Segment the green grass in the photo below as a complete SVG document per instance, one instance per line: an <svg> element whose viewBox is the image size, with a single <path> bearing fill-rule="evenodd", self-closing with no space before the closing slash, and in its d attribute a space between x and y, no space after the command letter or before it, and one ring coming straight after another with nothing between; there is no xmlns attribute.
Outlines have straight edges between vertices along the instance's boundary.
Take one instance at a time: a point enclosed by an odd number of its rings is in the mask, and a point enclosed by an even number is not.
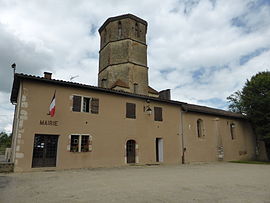
<svg viewBox="0 0 270 203"><path fill-rule="evenodd" d="M240 161L230 161L228 162L234 163L249 164L270 164L270 161L244 161L238 160Z"/></svg>

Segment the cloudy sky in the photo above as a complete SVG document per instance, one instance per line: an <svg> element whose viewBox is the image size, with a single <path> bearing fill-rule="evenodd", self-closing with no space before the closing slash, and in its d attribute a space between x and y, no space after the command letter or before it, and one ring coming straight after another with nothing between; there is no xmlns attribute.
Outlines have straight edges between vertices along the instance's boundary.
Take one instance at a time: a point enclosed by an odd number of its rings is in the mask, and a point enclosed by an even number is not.
<svg viewBox="0 0 270 203"><path fill-rule="evenodd" d="M0 131L11 132L14 107L10 104L9 100L13 77L10 65L15 62L17 66L17 72L42 76L44 71L51 71L54 79L70 80L70 76L78 76L72 81L94 85L97 84L99 37L97 30L108 17L130 13L139 16L148 22L147 42L148 46L148 60L150 85L157 90L170 88L174 100L226 109L227 107L226 97L235 91L241 89L248 78L260 71L270 70L270 0L145 0L141 1L127 0L31 0L0 0Z"/></svg>

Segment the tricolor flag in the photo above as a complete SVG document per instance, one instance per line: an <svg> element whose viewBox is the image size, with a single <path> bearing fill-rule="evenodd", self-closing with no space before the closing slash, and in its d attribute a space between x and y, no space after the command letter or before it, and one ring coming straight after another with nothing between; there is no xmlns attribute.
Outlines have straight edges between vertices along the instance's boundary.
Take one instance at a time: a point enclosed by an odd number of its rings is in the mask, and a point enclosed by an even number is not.
<svg viewBox="0 0 270 203"><path fill-rule="evenodd" d="M55 104L55 93L54 91L54 95L51 101L49 109L49 114L52 118L55 114L55 109L56 111Z"/></svg>

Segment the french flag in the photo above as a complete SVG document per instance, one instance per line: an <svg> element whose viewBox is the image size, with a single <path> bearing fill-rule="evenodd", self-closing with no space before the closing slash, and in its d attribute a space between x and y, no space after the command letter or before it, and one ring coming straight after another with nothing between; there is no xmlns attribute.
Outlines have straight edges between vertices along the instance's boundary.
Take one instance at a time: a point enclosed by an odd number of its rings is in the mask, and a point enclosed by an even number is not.
<svg viewBox="0 0 270 203"><path fill-rule="evenodd" d="M49 114L52 118L55 114L55 109L56 111L55 102L55 92L54 95L51 101L49 109Z"/></svg>

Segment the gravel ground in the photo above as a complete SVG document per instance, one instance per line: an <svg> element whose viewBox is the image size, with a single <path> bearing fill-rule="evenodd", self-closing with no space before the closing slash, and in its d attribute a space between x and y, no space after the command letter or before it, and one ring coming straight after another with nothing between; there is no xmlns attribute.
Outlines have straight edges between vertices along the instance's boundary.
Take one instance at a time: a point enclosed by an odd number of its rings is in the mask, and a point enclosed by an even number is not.
<svg viewBox="0 0 270 203"><path fill-rule="evenodd" d="M6 174L0 174L0 203L14 203L21 202L25 203L36 202L115 202L205 202L270 202L270 165L239 164L233 163L207 163L205 164L175 165L173 166L134 166L118 168L84 169L76 170L56 171Z"/></svg>

